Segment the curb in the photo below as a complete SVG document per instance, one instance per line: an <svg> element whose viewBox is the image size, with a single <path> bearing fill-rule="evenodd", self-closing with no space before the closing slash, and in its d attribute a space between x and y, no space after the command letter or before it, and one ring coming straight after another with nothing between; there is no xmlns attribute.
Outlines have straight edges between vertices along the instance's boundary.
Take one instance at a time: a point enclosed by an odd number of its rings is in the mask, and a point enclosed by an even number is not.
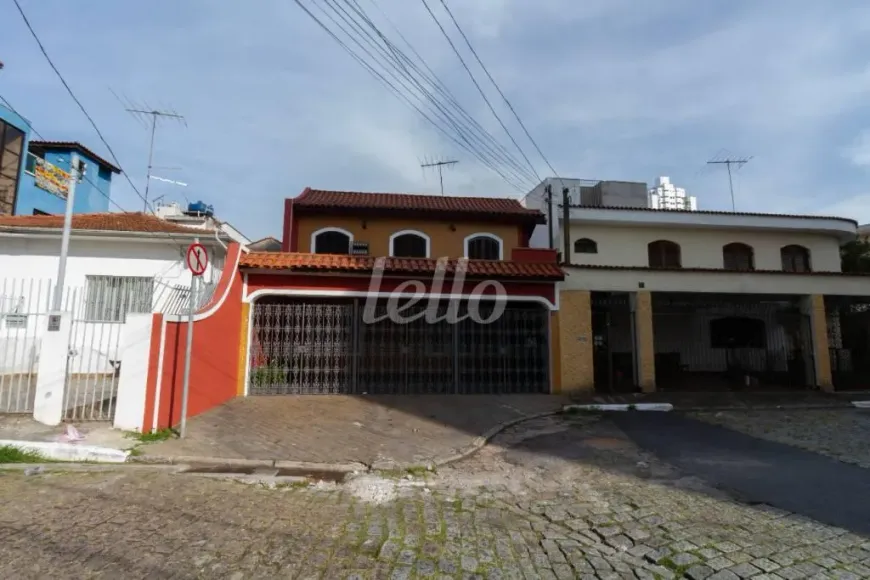
<svg viewBox="0 0 870 580"><path fill-rule="evenodd" d="M864 409L870 409L870 400L863 400L861 401L852 401L851 403L855 408Z"/></svg>
<svg viewBox="0 0 870 580"><path fill-rule="evenodd" d="M593 411L616 412L626 412L631 410L648 412L652 411L657 412L669 412L674 410L674 406L669 403L636 403L634 404L578 404L566 405L562 408L565 412L576 411Z"/></svg>
<svg viewBox="0 0 870 580"><path fill-rule="evenodd" d="M71 462L119 463L125 463L130 455L130 451L124 451L112 448L74 443L12 440L0 440L0 446L11 446L26 452L36 453L48 460Z"/></svg>
<svg viewBox="0 0 870 580"><path fill-rule="evenodd" d="M470 444L451 456L416 462L377 461L369 465L360 462L330 463L303 462L277 459L265 460L200 456L166 456L146 455L130 457L128 462L133 463L157 465L205 465L243 467L270 467L290 469L347 473L361 472L406 470L421 467L436 468L465 459L482 448L496 435L509 428L522 422L561 414L565 409L558 409L515 418L495 426L473 440Z"/></svg>
<svg viewBox="0 0 870 580"><path fill-rule="evenodd" d="M361 471L368 471L369 467L361 463L337 463L333 464L327 463L305 462L271 459L265 460L237 458L225 458L209 456L164 456L145 455L130 458L129 462L134 463L156 465L192 465L242 467L288 469L349 473Z"/></svg>
<svg viewBox="0 0 870 580"><path fill-rule="evenodd" d="M742 406L705 406L681 407L676 411L685 412L709 412L732 411L801 411L824 410L840 410L852 408L855 402L850 403L828 404L781 405L764 405Z"/></svg>

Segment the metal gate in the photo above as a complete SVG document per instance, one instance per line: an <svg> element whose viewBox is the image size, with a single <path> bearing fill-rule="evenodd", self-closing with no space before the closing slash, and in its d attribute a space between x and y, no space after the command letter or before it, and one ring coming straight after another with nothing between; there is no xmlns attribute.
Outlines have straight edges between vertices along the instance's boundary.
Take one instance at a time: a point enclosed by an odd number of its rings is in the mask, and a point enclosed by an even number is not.
<svg viewBox="0 0 870 580"><path fill-rule="evenodd" d="M656 383L662 389L715 390L775 388L806 388L813 385L815 376L809 316L800 309L800 298L785 296L722 295L708 294L653 293Z"/></svg>
<svg viewBox="0 0 870 580"><path fill-rule="evenodd" d="M120 343L125 311L123 305L116 307L90 298L86 301L79 302L74 299L77 306L71 324L64 393L63 420L68 421L110 421L114 419L120 368Z"/></svg>
<svg viewBox="0 0 870 580"><path fill-rule="evenodd" d="M48 280L23 280L10 279L0 281L0 413L33 413L38 367L38 361L42 335L46 328L52 292L52 282Z"/></svg>
<svg viewBox="0 0 870 580"><path fill-rule="evenodd" d="M855 390L870 389L870 298L825 296L828 338L833 384L836 390Z"/></svg>
<svg viewBox="0 0 870 580"><path fill-rule="evenodd" d="M249 393L253 395L354 393L359 394L420 394L545 393L549 391L549 312L541 308L508 306L500 317L487 325L466 318L454 324L445 320L429 322L424 315L403 325L389 319L386 302L377 303L373 311L375 322L367 323L363 316L363 305L359 300L330 302L271 298L256 303L253 308L250 353ZM426 311L426 304L402 309L402 317L409 318ZM483 320L488 320L493 305L482 302L478 313ZM438 304L435 314L440 318L448 312L449 303ZM460 320L467 312L468 304L455 305Z"/></svg>

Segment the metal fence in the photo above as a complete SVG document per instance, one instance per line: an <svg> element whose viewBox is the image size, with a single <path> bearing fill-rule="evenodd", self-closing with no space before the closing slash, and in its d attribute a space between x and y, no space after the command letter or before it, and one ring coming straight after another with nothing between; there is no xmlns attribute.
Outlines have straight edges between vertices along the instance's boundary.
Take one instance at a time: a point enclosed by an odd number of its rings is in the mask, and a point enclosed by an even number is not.
<svg viewBox="0 0 870 580"><path fill-rule="evenodd" d="M54 288L51 280L19 279L0 279L0 413L33 413L41 338L51 305ZM67 296L67 306L71 297Z"/></svg>
<svg viewBox="0 0 870 580"><path fill-rule="evenodd" d="M187 313L190 289L147 277L88 276L86 288L65 288L61 310L72 314L67 351L59 356L66 356L66 371L63 400L63 418L70 421L111 420L114 415L119 372L121 367L121 344L123 327L128 313L165 312L171 314ZM39 361L50 312L53 307L54 282L49 279L0 279L0 413L33 413ZM197 307L206 303L212 296L218 280L216 275L204 284L197 297Z"/></svg>

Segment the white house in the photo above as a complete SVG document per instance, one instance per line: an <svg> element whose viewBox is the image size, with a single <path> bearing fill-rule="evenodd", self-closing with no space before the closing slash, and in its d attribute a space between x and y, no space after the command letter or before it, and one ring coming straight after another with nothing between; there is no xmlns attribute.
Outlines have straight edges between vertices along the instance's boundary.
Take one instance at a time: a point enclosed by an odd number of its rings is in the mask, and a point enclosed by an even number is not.
<svg viewBox="0 0 870 580"><path fill-rule="evenodd" d="M587 336L579 345L572 337L562 347L564 389L613 391L656 390L823 388L870 388L870 277L841 273L840 246L858 236L858 224L850 218L636 208L569 206L567 225L560 204L551 225L538 226L531 239L532 247L550 247L560 250L566 275L560 294L565 336ZM590 368L584 370L570 361L581 360L588 343ZM544 209L545 199L530 195L525 204Z"/></svg>
<svg viewBox="0 0 870 580"><path fill-rule="evenodd" d="M73 215L61 310L70 313L69 354L65 380L73 386L67 390L69 418L100 418L111 411L103 407L111 401L115 385L114 376L121 363L120 356L121 327L129 314L144 314L156 312L179 313L190 307L191 275L185 264L186 249L196 239L208 249L209 261L195 304L200 304L209 299L222 270L226 254L224 242L212 232L187 228L143 213L104 213ZM39 215L35 216L0 216L0 412L30 412L33 408L33 398L40 360L39 354L52 309L60 253L63 215Z"/></svg>

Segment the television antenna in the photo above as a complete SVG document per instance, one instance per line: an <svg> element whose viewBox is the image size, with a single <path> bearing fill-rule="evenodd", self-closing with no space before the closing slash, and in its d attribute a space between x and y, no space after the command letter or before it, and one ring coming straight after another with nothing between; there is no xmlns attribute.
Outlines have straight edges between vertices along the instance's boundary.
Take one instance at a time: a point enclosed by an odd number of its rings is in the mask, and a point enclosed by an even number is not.
<svg viewBox="0 0 870 580"><path fill-rule="evenodd" d="M709 165L725 165L727 169L729 181L729 186L732 204L732 211L736 211L736 205L734 193L732 171L732 166L736 167L736 171L749 162L754 157L733 157L729 155L718 156L706 162Z"/></svg>
<svg viewBox="0 0 870 580"><path fill-rule="evenodd" d="M112 91L115 96L126 110L148 129L150 125L150 135L149 154L145 188L143 200L144 202L144 212L148 213L148 199L151 181L152 181L153 159L153 153L156 129L159 121L166 120L173 120L187 126L185 117L178 113L174 110L166 107L159 108L151 107L146 103L142 106L135 104L128 99L122 100L117 94Z"/></svg>
<svg viewBox="0 0 870 580"><path fill-rule="evenodd" d="M443 176L442 172L444 167L451 167L460 162L457 160L446 160L434 161L430 162L425 160L420 166L424 169L428 168L437 167L439 176L440 186L442 196L444 195Z"/></svg>

